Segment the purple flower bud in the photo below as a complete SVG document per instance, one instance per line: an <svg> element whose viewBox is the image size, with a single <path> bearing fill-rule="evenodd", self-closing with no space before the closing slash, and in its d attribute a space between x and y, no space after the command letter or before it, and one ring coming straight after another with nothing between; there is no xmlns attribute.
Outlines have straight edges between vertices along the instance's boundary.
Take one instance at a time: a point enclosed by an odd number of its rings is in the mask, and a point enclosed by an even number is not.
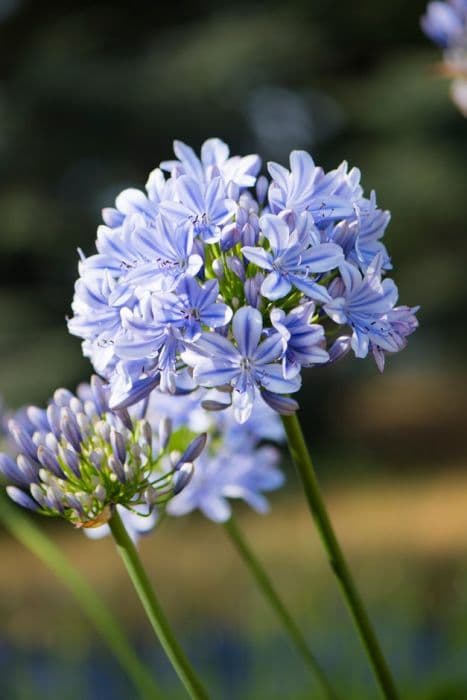
<svg viewBox="0 0 467 700"><path fill-rule="evenodd" d="M248 246L256 246L258 241L258 232L249 222L242 228L241 238L243 245Z"/></svg>
<svg viewBox="0 0 467 700"><path fill-rule="evenodd" d="M150 446L152 445L152 429L150 424L147 420L143 420L141 424L141 433L144 443Z"/></svg>
<svg viewBox="0 0 467 700"><path fill-rule="evenodd" d="M202 408L207 411L211 411L215 412L224 410L230 406L230 403L223 403L216 401L207 399L201 402Z"/></svg>
<svg viewBox="0 0 467 700"><path fill-rule="evenodd" d="M248 305L256 308L260 307L262 298L260 293L261 286L265 276L258 272L255 276L246 280L244 285L245 293L246 300Z"/></svg>
<svg viewBox="0 0 467 700"><path fill-rule="evenodd" d="M110 439L111 428L108 422L101 420L96 423L94 428L96 433L106 442L109 443Z"/></svg>
<svg viewBox="0 0 467 700"><path fill-rule="evenodd" d="M57 439L59 439L61 434L60 423L60 411L59 407L54 404L50 404L47 409L47 417L50 428Z"/></svg>
<svg viewBox="0 0 467 700"><path fill-rule="evenodd" d="M50 432L46 434L45 439L45 446L50 450L54 452L56 452L57 448L58 448L58 444L56 436L52 433L50 433Z"/></svg>
<svg viewBox="0 0 467 700"><path fill-rule="evenodd" d="M108 410L108 406L107 401L105 394L103 381L96 375L93 375L90 380L90 384L92 395L98 412L101 416Z"/></svg>
<svg viewBox="0 0 467 700"><path fill-rule="evenodd" d="M76 415L77 415L83 412L83 404L81 400L75 396L74 396L70 399L69 406L70 410Z"/></svg>
<svg viewBox="0 0 467 700"><path fill-rule="evenodd" d="M6 491L9 497L16 503L24 508L34 511L38 511L38 506L36 502L34 502L30 496L20 489L13 486L7 486Z"/></svg>
<svg viewBox="0 0 467 700"><path fill-rule="evenodd" d="M235 256L227 257L227 263L229 268L240 280L245 281L245 270L244 266L242 262L239 258Z"/></svg>
<svg viewBox="0 0 467 700"><path fill-rule="evenodd" d="M133 424L129 413L127 409L125 408L121 408L117 410L115 410L115 413L125 427L126 428L131 431L133 430Z"/></svg>
<svg viewBox="0 0 467 700"><path fill-rule="evenodd" d="M24 452L26 454L32 459L36 461L37 457L36 458L37 449L32 439L28 433L20 427L20 425L14 421L10 420L8 423L8 427L15 440L20 451Z"/></svg>
<svg viewBox="0 0 467 700"><path fill-rule="evenodd" d="M185 451L182 456L178 461L178 464L182 464L188 462L192 462L197 459L202 452L206 444L207 439L207 435L203 433L193 440Z"/></svg>
<svg viewBox="0 0 467 700"><path fill-rule="evenodd" d="M38 477L38 467L37 463L30 460L27 456L21 454L17 456L17 463L18 469L24 476L28 483L32 482L37 481Z"/></svg>
<svg viewBox="0 0 467 700"><path fill-rule="evenodd" d="M78 455L72 450L70 450L59 445L58 449L60 457L63 461L73 473L76 477L80 478L81 474Z"/></svg>
<svg viewBox="0 0 467 700"><path fill-rule="evenodd" d="M80 432L82 437L89 436L90 429L91 427L91 423L89 419L85 413L80 412L76 414L76 421Z"/></svg>
<svg viewBox="0 0 467 700"><path fill-rule="evenodd" d="M276 394L264 389L263 388L261 395L265 402L275 411L283 415L293 415L298 410L299 406L298 402L291 398L286 396Z"/></svg>
<svg viewBox="0 0 467 700"><path fill-rule="evenodd" d="M119 459L115 455L111 455L108 460L108 465L110 469L114 472L118 479L121 483L125 483L126 479L125 473L123 465Z"/></svg>
<svg viewBox="0 0 467 700"><path fill-rule="evenodd" d="M192 463L184 463L178 471L174 474L173 481L173 494L175 495L179 493L187 486L191 479L194 473L194 467Z"/></svg>
<svg viewBox="0 0 467 700"><path fill-rule="evenodd" d="M167 417L164 417L160 420L158 428L159 440L160 449L164 451L169 442L172 432L172 423L171 419Z"/></svg>
<svg viewBox="0 0 467 700"><path fill-rule="evenodd" d="M20 470L18 470L17 466L11 457L5 454L1 453L0 456L0 471L8 482L11 482L19 486L29 487L29 481Z"/></svg>
<svg viewBox="0 0 467 700"><path fill-rule="evenodd" d="M260 205L263 205L266 198L269 185L267 178L262 175L258 177L256 184L256 191L257 199Z"/></svg>
<svg viewBox="0 0 467 700"><path fill-rule="evenodd" d="M45 446L42 445L38 447L37 455L40 463L47 469L61 479L64 475L64 474L53 452Z"/></svg>
<svg viewBox="0 0 467 700"><path fill-rule="evenodd" d="M46 490L46 500L48 507L61 513L65 512L64 511L64 507L63 503L61 499L57 493L53 488L49 486Z"/></svg>
<svg viewBox="0 0 467 700"><path fill-rule="evenodd" d="M212 268L214 273L219 280L223 279L224 275L224 266L222 260L218 258L217 258L213 261L212 266Z"/></svg>
<svg viewBox="0 0 467 700"><path fill-rule="evenodd" d="M126 458L126 452L125 441L121 433L115 430L116 429L111 429L110 434L110 443L112 447L113 451L115 455L121 463L124 463Z"/></svg>
<svg viewBox="0 0 467 700"><path fill-rule="evenodd" d="M240 194L240 190L238 186L235 182L231 181L230 181L227 186L226 191L227 197L235 201L238 201Z"/></svg>
<svg viewBox="0 0 467 700"><path fill-rule="evenodd" d="M115 411L128 407L142 400L154 389L160 384L160 375L158 371L156 374L139 379L133 382L131 387L123 389L119 392L115 392L110 403L110 408Z"/></svg>
<svg viewBox="0 0 467 700"><path fill-rule="evenodd" d="M65 407L69 407L70 402L74 395L68 390L64 388L59 388L54 392L53 399L54 403L60 408Z"/></svg>
<svg viewBox="0 0 467 700"><path fill-rule="evenodd" d="M241 229L247 224L248 220L248 212L245 208L241 207L238 207L236 217L236 222L239 229Z"/></svg>
<svg viewBox="0 0 467 700"><path fill-rule="evenodd" d="M60 426L63 434L72 447L77 451L79 451L82 438L74 415L68 408L63 408L61 411Z"/></svg>
<svg viewBox="0 0 467 700"><path fill-rule="evenodd" d="M48 431L48 425L47 416L45 411L34 406L27 407L26 413L29 420L33 425L37 429L41 431Z"/></svg>
<svg viewBox="0 0 467 700"><path fill-rule="evenodd" d="M30 487L30 492L36 502L43 508L49 508L50 506L44 493L41 487L38 484L34 483Z"/></svg>
<svg viewBox="0 0 467 700"><path fill-rule="evenodd" d="M331 346L329 350L329 363L333 363L343 358L350 351L351 347L351 337L343 335L337 338Z"/></svg>
<svg viewBox="0 0 467 700"><path fill-rule="evenodd" d="M89 459L94 467L99 471L101 469L103 460L104 459L104 455L103 451L99 448L97 449L92 451L89 456Z"/></svg>
<svg viewBox="0 0 467 700"><path fill-rule="evenodd" d="M234 245L239 242L240 238L240 227L235 223L230 223L223 227L221 235L220 245L223 252L230 250Z"/></svg>

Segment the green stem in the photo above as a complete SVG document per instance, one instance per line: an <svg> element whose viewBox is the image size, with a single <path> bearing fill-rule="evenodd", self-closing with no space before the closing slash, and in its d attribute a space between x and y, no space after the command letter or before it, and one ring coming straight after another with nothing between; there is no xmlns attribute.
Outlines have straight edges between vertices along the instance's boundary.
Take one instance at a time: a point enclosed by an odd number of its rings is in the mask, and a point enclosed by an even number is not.
<svg viewBox="0 0 467 700"><path fill-rule="evenodd" d="M147 700L162 700L162 695L151 676L134 652L127 640L124 632L112 614L95 591L67 559L56 545L16 508L0 496L0 521L7 530L51 570L69 589L88 617L104 638L121 665L133 682L141 697Z"/></svg>
<svg viewBox="0 0 467 700"><path fill-rule="evenodd" d="M300 629L290 614L273 585L267 573L249 546L235 520L231 518L224 525L226 532L255 579L259 587L275 612L297 650L301 655L310 671L317 679L323 691L323 696L331 700L337 700L337 696L330 684L321 666L310 650Z"/></svg>
<svg viewBox="0 0 467 700"><path fill-rule="evenodd" d="M160 606L134 544L128 534L116 509L109 523L118 550L137 593L154 630L172 665L189 694L193 700L208 700L208 696L179 645Z"/></svg>
<svg viewBox="0 0 467 700"><path fill-rule="evenodd" d="M361 597L357 589L333 528L322 497L314 469L298 419L295 414L290 416L282 416L291 455L301 478L310 509L316 524L321 539L330 561L331 566L339 582L373 670L383 695L388 700L399 700L398 692Z"/></svg>

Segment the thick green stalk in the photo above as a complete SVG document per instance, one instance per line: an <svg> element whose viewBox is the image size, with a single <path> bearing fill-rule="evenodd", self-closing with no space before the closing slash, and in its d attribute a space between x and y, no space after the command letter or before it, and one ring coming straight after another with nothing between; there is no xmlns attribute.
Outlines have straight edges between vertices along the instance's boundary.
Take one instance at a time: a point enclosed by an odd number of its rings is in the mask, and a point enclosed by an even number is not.
<svg viewBox="0 0 467 700"><path fill-rule="evenodd" d="M128 534L116 510L114 513L109 524L118 550L137 593L153 628L173 667L190 696L194 700L209 700L206 692L177 641L161 608L139 556L135 546Z"/></svg>
<svg viewBox="0 0 467 700"><path fill-rule="evenodd" d="M329 558L330 564L341 586L343 593L380 688L386 700L398 700L399 696L393 679L361 597L357 589L333 528L323 499L314 469L298 419L295 415L282 417L287 436L290 453L300 475L311 512L315 521L320 537Z"/></svg>
<svg viewBox="0 0 467 700"><path fill-rule="evenodd" d="M151 676L134 652L127 640L124 632L108 608L95 591L67 559L56 545L32 523L30 519L1 496L0 501L0 521L7 530L51 570L67 586L90 620L94 624L137 689L144 700L162 700L162 695Z"/></svg>
<svg viewBox="0 0 467 700"><path fill-rule="evenodd" d="M323 669L309 648L305 638L274 587L267 573L249 546L235 520L232 518L224 524L227 533L240 555L252 574L265 597L275 612L295 647L304 660L308 668L318 681L322 690L322 696L330 700L337 700L337 696L330 684Z"/></svg>

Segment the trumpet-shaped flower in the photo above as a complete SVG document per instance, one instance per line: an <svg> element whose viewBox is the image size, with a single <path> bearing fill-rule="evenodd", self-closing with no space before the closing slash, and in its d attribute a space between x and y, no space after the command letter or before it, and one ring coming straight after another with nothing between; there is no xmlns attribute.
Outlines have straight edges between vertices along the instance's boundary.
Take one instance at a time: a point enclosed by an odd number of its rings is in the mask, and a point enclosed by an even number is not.
<svg viewBox="0 0 467 700"><path fill-rule="evenodd" d="M340 268L343 286L342 294L333 299L323 307L328 316L338 324L348 324L353 329L351 346L356 356L361 358L366 357L371 343L390 352L396 352L398 348L391 332L391 325L386 316L393 308L397 300L398 294L397 288L392 279L381 280L381 271L382 257L377 255L364 277L354 266L346 262Z"/></svg>
<svg viewBox="0 0 467 700"><path fill-rule="evenodd" d="M209 280L202 286L194 277L185 277L178 285L175 292L163 294L153 298L155 313L162 324L180 328L183 336L187 341L194 341L200 334L203 326L218 328L226 325L232 317L232 309L224 303L218 301L219 287L217 280Z"/></svg>
<svg viewBox="0 0 467 700"><path fill-rule="evenodd" d="M261 166L261 159L256 155L251 155L244 157L236 156L230 157L229 146L217 138L211 138L204 142L201 149L201 158L197 156L192 148L180 141L174 141L174 151L178 160L167 161L161 162L161 168L170 172L176 172L187 175L201 183L210 182L214 173L219 173L226 183L232 182L240 187L251 187L255 185L257 175Z"/></svg>
<svg viewBox="0 0 467 700"><path fill-rule="evenodd" d="M296 231L290 232L287 222L278 216L270 215L264 215L260 221L261 230L269 243L270 249L266 250L262 247L242 247L242 253L247 259L268 273L261 286L261 294L267 298L274 301L285 297L294 287L310 298L322 302L329 301L330 297L325 287L316 280L315 274L329 271L338 266L344 259L342 249L335 244L331 243L312 245L307 245Z"/></svg>
<svg viewBox="0 0 467 700"><path fill-rule="evenodd" d="M230 385L233 390L232 402L237 420L242 423L250 417L257 390L262 387L275 394L284 394L296 391L300 384L300 377L285 379L280 366L275 362L281 355L282 343L280 334L273 334L261 341L263 322L261 314L258 310L250 307L243 307L235 313L232 323L234 343L218 334L203 333L198 342L182 355L187 364L194 368L194 378L202 386L211 387Z"/></svg>
<svg viewBox="0 0 467 700"><path fill-rule="evenodd" d="M273 162L268 163L268 169L273 181L269 191L269 202L273 212L278 213L283 210L289 209L299 213L306 210L311 213L316 224L322 225L335 220L352 216L354 212L353 205L362 195L362 190L359 184L360 173L356 168L347 173L347 164L343 163L338 169L326 174L321 168L316 166L310 155L304 151L292 151L290 158L290 171L278 164Z"/></svg>
<svg viewBox="0 0 467 700"><path fill-rule="evenodd" d="M322 364L329 361L329 355L325 348L326 342L323 326L315 323L310 323L310 319L313 315L315 309L314 304L310 302L297 307L287 314L282 309L272 309L271 314L271 322L276 331L281 335L283 342L282 360L284 377L291 378L299 374L302 366L308 367L314 364Z"/></svg>
<svg viewBox="0 0 467 700"><path fill-rule="evenodd" d="M178 201L170 201L162 202L160 208L163 213L177 221L179 225L191 224L193 235L199 237L208 244L218 241L221 236L221 225L226 224L231 215L231 209L228 205L228 198L225 184L221 177L214 177L206 186L190 176L182 175L175 180L175 187Z"/></svg>

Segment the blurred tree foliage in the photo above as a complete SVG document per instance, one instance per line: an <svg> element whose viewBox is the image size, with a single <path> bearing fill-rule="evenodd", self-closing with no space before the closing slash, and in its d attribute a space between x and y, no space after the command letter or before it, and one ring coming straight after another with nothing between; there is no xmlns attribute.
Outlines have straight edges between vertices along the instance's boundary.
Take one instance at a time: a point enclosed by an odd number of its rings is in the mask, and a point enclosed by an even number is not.
<svg viewBox="0 0 467 700"><path fill-rule="evenodd" d="M328 169L345 158L362 169L365 188L377 190L379 203L392 211L393 219L387 237L404 303L422 303L421 330L411 341L407 352L389 362L388 377L380 381L372 364L349 361L333 369L309 371L303 395L304 417L321 445L336 440L357 459L384 460L388 444L390 461L404 465L418 456L421 461L456 459L462 450L457 437L467 400L450 388L466 377L464 353L467 278L463 270L465 255L467 125L449 101L447 83L434 75L438 54L421 33L418 22L425 1L357 0L350 5L340 0L238 1L234 3L206 0L184 3L0 0L0 210L3 219L0 240L0 391L11 405L44 400L58 384L72 386L90 373L77 340L67 335L64 319L69 312L77 261L76 247L91 252L101 206L111 204L116 193L127 185L143 186L148 171L169 154L174 136L198 146L209 135L219 135L236 150L261 152L266 158L285 160L291 147L305 147ZM411 409L400 414L409 397ZM389 390L397 376L397 392ZM367 422L369 405L373 419Z"/></svg>

